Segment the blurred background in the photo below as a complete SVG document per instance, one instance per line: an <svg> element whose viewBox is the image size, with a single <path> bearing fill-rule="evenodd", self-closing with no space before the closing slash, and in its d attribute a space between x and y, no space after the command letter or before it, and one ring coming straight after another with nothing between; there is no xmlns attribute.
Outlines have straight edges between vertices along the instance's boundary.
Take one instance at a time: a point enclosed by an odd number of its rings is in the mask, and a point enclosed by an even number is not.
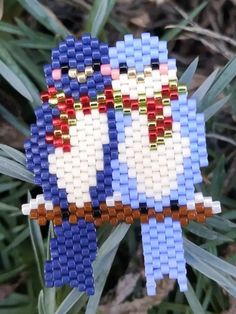
<svg viewBox="0 0 236 314"><path fill-rule="evenodd" d="M188 275L191 289L188 295L180 293L174 281L165 279L159 284L157 297L146 297L143 260L140 242L140 230L138 224L132 225L123 240L124 233L117 245L117 255L108 252L110 263L105 270L101 268L100 289L100 294L86 306L87 298L66 288L49 290L43 288L40 275L43 257L48 253L48 238L52 233L52 227L41 227L42 237L38 227L21 215L20 206L27 198L27 190L34 196L41 191L31 184L32 179L24 167L23 155L2 145L0 147L0 192L0 314L55 313L127 313L217 313L236 314L235 285L236 268L219 262L223 260L235 265L236 259L236 201L235 197L236 169L236 79L236 0L203 1L199 0L178 1L170 0L88 0L41 0L0 0L0 142L23 152L23 143L29 134L29 126L34 120L34 108L40 104L39 92L46 88L43 73L43 64L50 62L50 51L62 38L71 33L78 37L86 30L112 45L127 33L132 33L136 36L145 31L169 41L169 55L177 59L178 75L183 83L188 85L190 95L194 94L199 104L199 111L204 111L207 118L207 136L209 159L209 166L203 170L204 184L200 187L205 195L209 194L216 200L221 200L223 211L221 216L209 219L204 226L192 222L184 231L187 238L197 245L192 247L192 253L196 258L188 268ZM99 229L99 246L115 232L109 225ZM203 255L198 261L197 256L201 256L203 250L197 252L197 247L205 250L212 255Z"/></svg>

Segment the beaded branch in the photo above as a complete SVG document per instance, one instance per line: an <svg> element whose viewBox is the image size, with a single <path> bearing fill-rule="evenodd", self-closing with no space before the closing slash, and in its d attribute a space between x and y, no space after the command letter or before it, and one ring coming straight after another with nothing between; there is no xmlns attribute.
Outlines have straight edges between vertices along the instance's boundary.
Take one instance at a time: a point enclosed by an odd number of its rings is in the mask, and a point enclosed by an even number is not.
<svg viewBox="0 0 236 314"><path fill-rule="evenodd" d="M35 111L36 123L31 125L31 137L25 144L27 168L34 173L35 184L42 186L43 193L22 206L23 213L38 221L39 225L44 225L49 221L53 221L55 236L50 242L51 260L45 262L45 282L47 287L58 287L66 284L90 295L94 294L94 285L92 263L95 259L97 250L96 227L108 222L114 225L120 222L133 223L135 219L140 220L147 288L147 295L156 295L156 281L161 279L166 275L177 280L181 291L187 290L187 282L181 225L187 225L191 219L204 224L206 218L221 211L219 202L213 202L211 197L205 197L200 193L195 193L194 185L202 181L200 168L208 165L206 145L204 115L196 112L196 99L188 98L186 86L178 83L175 59L168 59L167 43L148 33L143 33L140 38L135 38L131 35L124 35L124 41L118 41L113 48L86 33L79 40L69 35L57 48L52 50L51 63L44 67L47 91L41 94L42 104Z"/></svg>

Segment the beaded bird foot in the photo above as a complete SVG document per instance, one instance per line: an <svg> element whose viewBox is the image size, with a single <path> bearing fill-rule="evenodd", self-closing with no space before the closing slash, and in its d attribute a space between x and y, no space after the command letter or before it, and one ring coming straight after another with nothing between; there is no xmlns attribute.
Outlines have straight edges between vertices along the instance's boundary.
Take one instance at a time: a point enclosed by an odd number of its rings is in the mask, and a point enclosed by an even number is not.
<svg viewBox="0 0 236 314"><path fill-rule="evenodd" d="M187 88L177 80L175 59L168 59L167 43L148 33L143 33L140 38L135 38L131 35L124 35L124 41L118 41L113 48L86 33L79 39L70 36L60 43L58 48L52 50L52 62L44 68L48 90L41 95L42 103L35 111L36 123L31 125L31 137L25 144L27 166L34 174L35 184L42 186L43 193L22 206L23 213L38 221L40 225L45 225L49 220L53 221L56 236L50 242L51 259L45 263L45 282L47 287L60 286L67 284L91 295L94 291L92 264L96 256L96 227L107 222L115 225L119 222L133 223L135 219L140 220L148 295L156 295L156 281L161 279L166 275L177 280L181 291L187 290L187 282L181 225L186 225L191 220L196 220L201 223L208 217L221 211L219 202L213 202L211 198L195 192L194 185L202 181L200 168L208 165L206 146L204 116L196 112L196 100L187 97Z"/></svg>

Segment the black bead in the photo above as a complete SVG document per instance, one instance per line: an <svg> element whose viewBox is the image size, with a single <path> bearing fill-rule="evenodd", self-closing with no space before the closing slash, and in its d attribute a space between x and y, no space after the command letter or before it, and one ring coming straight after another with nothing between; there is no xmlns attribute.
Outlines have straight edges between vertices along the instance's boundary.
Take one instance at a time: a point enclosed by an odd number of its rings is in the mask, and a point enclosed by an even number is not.
<svg viewBox="0 0 236 314"><path fill-rule="evenodd" d="M170 206L172 211L175 211L179 210L179 205L177 200L171 200L170 202Z"/></svg>
<svg viewBox="0 0 236 314"><path fill-rule="evenodd" d="M159 67L159 60L157 59L152 59L151 62L152 69L158 69Z"/></svg>
<svg viewBox="0 0 236 314"><path fill-rule="evenodd" d="M100 61L96 59L95 61L94 59L92 66L94 71L100 71Z"/></svg>
<svg viewBox="0 0 236 314"><path fill-rule="evenodd" d="M61 73L63 74L67 74L69 69L69 67L67 66L62 66L61 69Z"/></svg>
<svg viewBox="0 0 236 314"><path fill-rule="evenodd" d="M140 203L139 205L141 214L148 214L147 207L146 203Z"/></svg>
<svg viewBox="0 0 236 314"><path fill-rule="evenodd" d="M120 63L119 65L120 73L122 74L123 73L127 73L128 72L128 68L126 63Z"/></svg>
<svg viewBox="0 0 236 314"><path fill-rule="evenodd" d="M99 208L100 207L93 207L93 216L96 218L100 218L101 216L101 212Z"/></svg>
<svg viewBox="0 0 236 314"><path fill-rule="evenodd" d="M62 215L63 219L65 219L69 217L69 213L67 209L66 211L62 211Z"/></svg>

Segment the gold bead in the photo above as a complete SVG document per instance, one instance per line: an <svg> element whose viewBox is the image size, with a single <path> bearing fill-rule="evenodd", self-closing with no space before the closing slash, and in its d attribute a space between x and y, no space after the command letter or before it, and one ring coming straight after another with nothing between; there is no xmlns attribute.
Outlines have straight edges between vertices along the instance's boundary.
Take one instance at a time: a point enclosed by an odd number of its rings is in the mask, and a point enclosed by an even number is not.
<svg viewBox="0 0 236 314"><path fill-rule="evenodd" d="M63 134L62 137L63 141L71 140L70 139L70 135L68 134Z"/></svg>
<svg viewBox="0 0 236 314"><path fill-rule="evenodd" d="M142 73L138 73L137 76L137 82L138 84L143 83L144 83L144 74Z"/></svg>
<svg viewBox="0 0 236 314"><path fill-rule="evenodd" d="M51 99L50 97L48 101L49 103L49 104L54 106L58 104L58 100L57 97L51 97Z"/></svg>
<svg viewBox="0 0 236 314"><path fill-rule="evenodd" d="M142 114L147 114L147 107L139 107L139 113Z"/></svg>
<svg viewBox="0 0 236 314"><path fill-rule="evenodd" d="M77 74L77 78L79 82L80 83L85 83L86 81L86 76L84 72L80 72Z"/></svg>
<svg viewBox="0 0 236 314"><path fill-rule="evenodd" d="M114 104L114 108L117 110L123 110L123 103L121 102L115 102Z"/></svg>
<svg viewBox="0 0 236 314"><path fill-rule="evenodd" d="M158 137L157 140L157 145L165 144L164 143L164 137Z"/></svg>
<svg viewBox="0 0 236 314"><path fill-rule="evenodd" d="M165 130L164 133L164 137L170 138L171 136L172 138L172 131L170 130Z"/></svg>
<svg viewBox="0 0 236 314"><path fill-rule="evenodd" d="M59 91L56 95L56 96L59 102L60 101L61 101L65 99L65 94L62 90L60 93Z"/></svg>
<svg viewBox="0 0 236 314"><path fill-rule="evenodd" d="M98 108L98 102L96 101L91 101L90 104L91 109L95 109Z"/></svg>
<svg viewBox="0 0 236 314"><path fill-rule="evenodd" d="M164 120L164 116L162 115L156 115L156 121L160 122Z"/></svg>
<svg viewBox="0 0 236 314"><path fill-rule="evenodd" d="M79 101L75 101L73 106L74 106L75 111L83 110L82 109L82 105Z"/></svg>
<svg viewBox="0 0 236 314"><path fill-rule="evenodd" d="M150 150L157 150L157 143L150 143L149 146Z"/></svg>
<svg viewBox="0 0 236 314"><path fill-rule="evenodd" d="M129 68L128 71L128 76L129 80L131 78L136 78L136 69L134 68Z"/></svg>
<svg viewBox="0 0 236 314"><path fill-rule="evenodd" d="M62 133L63 132L59 129L60 130L54 130L54 136L59 137L61 137Z"/></svg>
<svg viewBox="0 0 236 314"><path fill-rule="evenodd" d="M178 86L178 91L180 94L185 93L187 93L187 89L186 85L180 84Z"/></svg>
<svg viewBox="0 0 236 314"><path fill-rule="evenodd" d="M77 69L69 69L68 74L68 76L72 78L76 78L78 73Z"/></svg>
<svg viewBox="0 0 236 314"><path fill-rule="evenodd" d="M76 126L77 122L77 120L75 119L68 119L68 122L69 126Z"/></svg>
<svg viewBox="0 0 236 314"><path fill-rule="evenodd" d="M130 115L131 113L131 108L123 108L124 115Z"/></svg>
<svg viewBox="0 0 236 314"><path fill-rule="evenodd" d="M66 113L62 113L61 115L60 113L60 119L65 120L69 119L68 118L68 115Z"/></svg>
<svg viewBox="0 0 236 314"><path fill-rule="evenodd" d="M144 73L145 77L149 77L152 76L152 70L151 66L145 66L144 69Z"/></svg>
<svg viewBox="0 0 236 314"><path fill-rule="evenodd" d="M154 99L161 99L162 97L162 95L160 91L159 92L155 91L157 92L154 91Z"/></svg>
<svg viewBox="0 0 236 314"><path fill-rule="evenodd" d="M170 106L171 102L170 104L170 99L168 98L163 98L162 101L163 106Z"/></svg>
<svg viewBox="0 0 236 314"><path fill-rule="evenodd" d="M92 66L86 66L85 69L85 75L88 76L92 76L92 75L94 72Z"/></svg>
<svg viewBox="0 0 236 314"><path fill-rule="evenodd" d="M104 102L106 98L104 93L100 93L98 94L97 95L97 101L100 102Z"/></svg>
<svg viewBox="0 0 236 314"><path fill-rule="evenodd" d="M170 80L169 83L170 89L176 89L178 84L177 85L177 81L175 80Z"/></svg>

